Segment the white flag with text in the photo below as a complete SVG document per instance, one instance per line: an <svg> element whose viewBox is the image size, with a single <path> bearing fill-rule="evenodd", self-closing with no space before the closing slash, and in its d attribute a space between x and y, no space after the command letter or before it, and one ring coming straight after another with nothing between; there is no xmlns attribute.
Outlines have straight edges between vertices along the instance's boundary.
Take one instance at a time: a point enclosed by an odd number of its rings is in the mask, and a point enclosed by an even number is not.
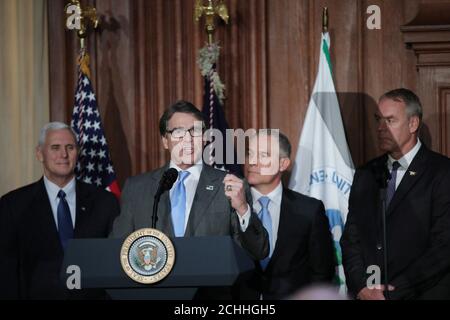
<svg viewBox="0 0 450 320"><path fill-rule="evenodd" d="M346 139L340 109L332 76L332 69L329 51L330 45L330 39L328 33L322 34L319 68L313 91L309 104L301 135L289 186L293 190L320 200L324 203L335 245L338 264L337 276L341 288L345 288L345 278L342 266L342 256L339 243L348 211L348 200L354 173L354 167Z"/></svg>

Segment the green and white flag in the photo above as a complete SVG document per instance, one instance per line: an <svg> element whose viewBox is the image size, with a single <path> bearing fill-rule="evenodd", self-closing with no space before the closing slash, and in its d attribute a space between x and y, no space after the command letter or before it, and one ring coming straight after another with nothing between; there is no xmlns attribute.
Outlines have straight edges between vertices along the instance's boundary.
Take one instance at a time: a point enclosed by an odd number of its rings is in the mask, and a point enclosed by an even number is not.
<svg viewBox="0 0 450 320"><path fill-rule="evenodd" d="M341 292L345 292L345 276L343 270L341 249L339 243L348 211L348 202L350 190L353 181L354 167L346 139L340 109L332 76L332 69L330 55L330 39L328 33L322 33L319 68L313 91L308 108L301 135L289 187L296 191L321 200L324 204L334 240L338 264L336 273L338 282L341 287Z"/></svg>

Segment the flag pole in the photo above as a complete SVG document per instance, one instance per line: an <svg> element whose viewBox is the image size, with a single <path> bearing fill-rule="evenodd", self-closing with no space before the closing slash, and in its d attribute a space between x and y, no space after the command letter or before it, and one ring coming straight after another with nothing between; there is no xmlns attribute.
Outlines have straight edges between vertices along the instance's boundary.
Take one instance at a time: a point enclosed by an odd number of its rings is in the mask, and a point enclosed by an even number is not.
<svg viewBox="0 0 450 320"><path fill-rule="evenodd" d="M229 20L228 8L223 0L207 0L206 5L204 0L196 0L194 8L194 20L197 24L204 15L205 19L205 29L208 39L207 45L199 51L197 62L207 85L205 87L210 92L205 92L203 111L209 119L207 119L209 129L214 129L214 120L218 106L216 106L216 99L220 105L223 103L224 93L223 95L224 86L217 73L216 66L219 56L220 48L214 41L214 35L216 28L215 21L217 16L227 24ZM212 148L210 148L208 164L213 165L214 161ZM208 138L211 142L213 133L211 130Z"/></svg>
<svg viewBox="0 0 450 320"><path fill-rule="evenodd" d="M326 7L323 8L322 21L322 29L323 33L324 33L328 32L329 22L328 8Z"/></svg>

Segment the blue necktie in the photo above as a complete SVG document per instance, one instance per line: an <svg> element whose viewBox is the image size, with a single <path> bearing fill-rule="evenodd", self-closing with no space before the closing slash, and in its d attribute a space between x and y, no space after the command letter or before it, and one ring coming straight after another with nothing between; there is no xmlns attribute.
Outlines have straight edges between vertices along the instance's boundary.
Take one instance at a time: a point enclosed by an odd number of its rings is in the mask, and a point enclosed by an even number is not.
<svg viewBox="0 0 450 320"><path fill-rule="evenodd" d="M388 182L386 193L386 207L388 207L393 197L396 190L396 183L397 173L398 169L400 166L399 162L395 161L392 165L391 178Z"/></svg>
<svg viewBox="0 0 450 320"><path fill-rule="evenodd" d="M63 248L65 250L69 239L73 238L73 233L74 233L72 220L69 207L67 202L65 198L66 196L65 192L61 189L58 194L59 202L57 209L58 228L60 240Z"/></svg>
<svg viewBox="0 0 450 320"><path fill-rule="evenodd" d="M172 220L174 228L174 233L176 237L183 237L184 235L185 216L186 206L186 189L184 183L185 180L191 172L185 171L180 171L179 174L179 179L171 196L171 210Z"/></svg>
<svg viewBox="0 0 450 320"><path fill-rule="evenodd" d="M258 200L262 207L259 213L258 212L258 217L261 221L265 229L267 230L269 239L269 254L265 259L261 260L260 259L260 264L263 270L266 269L267 266L270 260L271 256L273 252L273 248L272 225L272 219L268 208L270 201L269 197L264 196L259 198L259 200Z"/></svg>

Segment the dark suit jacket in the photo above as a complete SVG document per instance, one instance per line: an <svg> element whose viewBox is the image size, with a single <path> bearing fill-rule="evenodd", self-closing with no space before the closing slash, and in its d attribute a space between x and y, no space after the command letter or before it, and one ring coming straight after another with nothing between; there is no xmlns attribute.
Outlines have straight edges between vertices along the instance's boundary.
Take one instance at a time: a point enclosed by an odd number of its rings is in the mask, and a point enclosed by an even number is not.
<svg viewBox="0 0 450 320"><path fill-rule="evenodd" d="M255 258L259 259L268 255L268 246L267 233L255 213L252 213L246 232L242 232L239 224L239 220L224 193L223 179L226 173L206 165L204 165L200 176L185 233L185 237L208 236L219 236L230 235ZM168 164L160 169L128 179L124 187L121 198L121 213L114 223L113 231L111 236L117 238L123 238L138 229L151 227L151 222L154 198L159 182L164 171L168 169ZM171 237L175 236L171 216L171 209L169 192L165 192L161 197L158 212L158 219L156 228Z"/></svg>
<svg viewBox="0 0 450 320"><path fill-rule="evenodd" d="M410 165L395 193L387 211L388 276L390 284L397 288L391 294L391 299L450 298L450 160L422 146ZM355 295L366 286L366 279L370 276L366 272L368 266L377 265L383 271L383 257L381 219L381 207L379 199L379 189L376 179L376 168L386 165L387 155L372 161L356 171L349 200L349 212L341 243L343 254L343 263L349 291Z"/></svg>
<svg viewBox="0 0 450 320"><path fill-rule="evenodd" d="M244 276L242 282L235 292L236 296L242 299L259 299L261 293L265 299L283 299L303 287L316 283L331 283L335 273L335 253L334 246L323 204L321 201L301 194L284 187L281 203L280 217L277 240L273 254L269 263L264 271L261 269L259 261L255 262L257 268L248 277Z"/></svg>
<svg viewBox="0 0 450 320"><path fill-rule="evenodd" d="M37 182L8 193L0 199L0 298L25 299L62 299L69 298L69 293L60 279L59 274L64 253L61 244L43 179ZM118 215L119 211L118 201L111 193L80 182L76 182L76 219L74 233L74 238L86 238L107 237L111 229L114 218Z"/></svg>

